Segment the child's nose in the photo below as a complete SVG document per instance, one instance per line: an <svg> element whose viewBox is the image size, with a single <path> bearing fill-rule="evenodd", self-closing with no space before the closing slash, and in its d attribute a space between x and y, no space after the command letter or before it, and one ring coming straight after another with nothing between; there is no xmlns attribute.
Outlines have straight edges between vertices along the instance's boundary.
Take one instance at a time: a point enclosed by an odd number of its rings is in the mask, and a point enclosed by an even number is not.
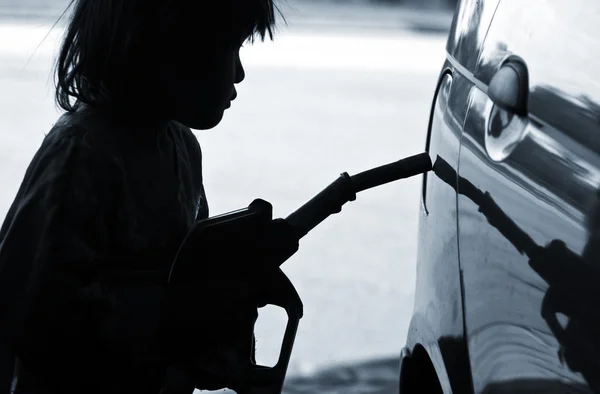
<svg viewBox="0 0 600 394"><path fill-rule="evenodd" d="M235 83L238 84L242 82L245 78L245 71L241 62L239 55L238 54L236 61L236 66Z"/></svg>

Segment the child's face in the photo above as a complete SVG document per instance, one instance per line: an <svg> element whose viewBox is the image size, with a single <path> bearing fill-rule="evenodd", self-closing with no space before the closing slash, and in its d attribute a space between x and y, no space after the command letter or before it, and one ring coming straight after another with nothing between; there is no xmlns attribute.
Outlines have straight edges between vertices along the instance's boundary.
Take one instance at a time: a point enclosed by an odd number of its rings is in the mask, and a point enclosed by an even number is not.
<svg viewBox="0 0 600 394"><path fill-rule="evenodd" d="M240 58L240 51L243 40L215 38L206 40L212 43L200 50L193 48L178 48L179 53L175 59L169 59L168 63L163 69L161 78L165 87L167 103L172 119L182 123L193 129L202 130L210 129L219 124L223 117L224 111L231 106L231 102L237 95L235 85L243 81L245 74Z"/></svg>

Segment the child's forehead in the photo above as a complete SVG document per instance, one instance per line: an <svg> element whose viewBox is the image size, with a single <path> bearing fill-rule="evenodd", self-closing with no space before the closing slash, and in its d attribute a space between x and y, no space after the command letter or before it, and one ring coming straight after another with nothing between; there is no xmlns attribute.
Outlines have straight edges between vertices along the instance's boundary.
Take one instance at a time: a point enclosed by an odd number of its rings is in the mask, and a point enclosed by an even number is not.
<svg viewBox="0 0 600 394"><path fill-rule="evenodd" d="M260 20L264 19L269 11L267 6L270 0L218 0L213 2L201 1L183 0L184 6L179 8L180 16L187 23L191 26L210 28L211 30L218 29L233 29L241 31L247 30L250 31Z"/></svg>
<svg viewBox="0 0 600 394"><path fill-rule="evenodd" d="M220 22L224 23L242 20L253 19L266 10L265 5L269 1L265 0L217 0L212 3L205 1L196 1L184 0L179 6L175 5L175 10L180 12L183 16L191 18L200 18L199 22L209 23Z"/></svg>
<svg viewBox="0 0 600 394"><path fill-rule="evenodd" d="M256 34L263 36L264 31L269 29L273 23L273 5L272 0L216 0L211 3L205 0L161 0L168 2L167 8L155 15L159 18L160 31L154 28L158 25L149 20L144 23L151 31L153 35L158 34L157 38L160 43L174 49L180 45L189 46L219 43L241 44Z"/></svg>

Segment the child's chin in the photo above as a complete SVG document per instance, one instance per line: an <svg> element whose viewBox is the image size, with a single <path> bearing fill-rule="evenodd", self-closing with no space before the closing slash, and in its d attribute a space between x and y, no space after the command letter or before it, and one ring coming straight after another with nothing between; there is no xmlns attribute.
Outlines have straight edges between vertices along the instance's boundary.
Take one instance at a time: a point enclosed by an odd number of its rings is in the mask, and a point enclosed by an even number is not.
<svg viewBox="0 0 600 394"><path fill-rule="evenodd" d="M216 111L210 116L205 113L204 116L198 116L190 117L190 119L182 119L178 121L193 129L196 130L207 130L211 129L215 127L222 121L224 113L223 111Z"/></svg>

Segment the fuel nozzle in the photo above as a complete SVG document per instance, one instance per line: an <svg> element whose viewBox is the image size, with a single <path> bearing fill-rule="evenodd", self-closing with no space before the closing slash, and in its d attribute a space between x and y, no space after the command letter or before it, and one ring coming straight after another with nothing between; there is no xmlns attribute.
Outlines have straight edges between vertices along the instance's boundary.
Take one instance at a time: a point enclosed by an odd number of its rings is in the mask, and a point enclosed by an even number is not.
<svg viewBox="0 0 600 394"><path fill-rule="evenodd" d="M298 241L305 235L332 214L339 213L345 202L356 200L356 194L364 190L379 186L387 183L425 173L432 169L432 163L428 153L424 153L413 156L351 176L345 173L309 201L286 218L272 221L273 234L270 253L265 253L265 257L269 260L269 265L280 266L292 256L298 249ZM286 279L287 283L280 284L270 300L266 302L281 306L285 309L288 315L288 323L286 328L278 362L273 368L266 368L262 366L253 366L247 380L261 388L260 392L267 394L277 394L281 393L299 321L302 316L302 303L299 296L290 281ZM279 283L273 279L270 283ZM262 204L256 201L257 206Z"/></svg>
<svg viewBox="0 0 600 394"><path fill-rule="evenodd" d="M187 302L188 294L186 289L196 291L195 281L199 278L204 285L211 280L218 280L231 275L248 278L265 284L258 297L260 305L274 305L282 307L289 316L278 361L273 367L256 365L251 359L245 368L234 376L224 370L224 376L215 377L215 386L223 385L241 393L281 394L299 322L303 315L303 306L299 295L291 282L279 267L298 250L299 240L329 216L340 212L345 202L356 200L356 194L364 190L427 172L433 168L428 152L404 159L351 176L345 173L305 204L286 218L273 220L271 203L258 199L252 202L247 208L202 220L196 223L183 242L172 265L169 278L170 300L175 306L171 314L171 326L177 328L172 332L174 353L188 357L196 333L189 331L198 320L197 304ZM186 394L189 379L176 377L181 371L179 367L174 367L173 372L166 377L165 387L178 388L178 393ZM208 258L198 263L199 254ZM204 383L211 382L211 378L202 379ZM248 336L248 346L253 343ZM252 272L261 274L251 277Z"/></svg>
<svg viewBox="0 0 600 394"><path fill-rule="evenodd" d="M333 214L341 212L342 206L349 201L355 201L357 193L375 187L398 180L429 172L432 168L432 163L429 154L425 152L351 176L345 172L341 174L339 178L285 219L293 229L299 240L328 217Z"/></svg>

